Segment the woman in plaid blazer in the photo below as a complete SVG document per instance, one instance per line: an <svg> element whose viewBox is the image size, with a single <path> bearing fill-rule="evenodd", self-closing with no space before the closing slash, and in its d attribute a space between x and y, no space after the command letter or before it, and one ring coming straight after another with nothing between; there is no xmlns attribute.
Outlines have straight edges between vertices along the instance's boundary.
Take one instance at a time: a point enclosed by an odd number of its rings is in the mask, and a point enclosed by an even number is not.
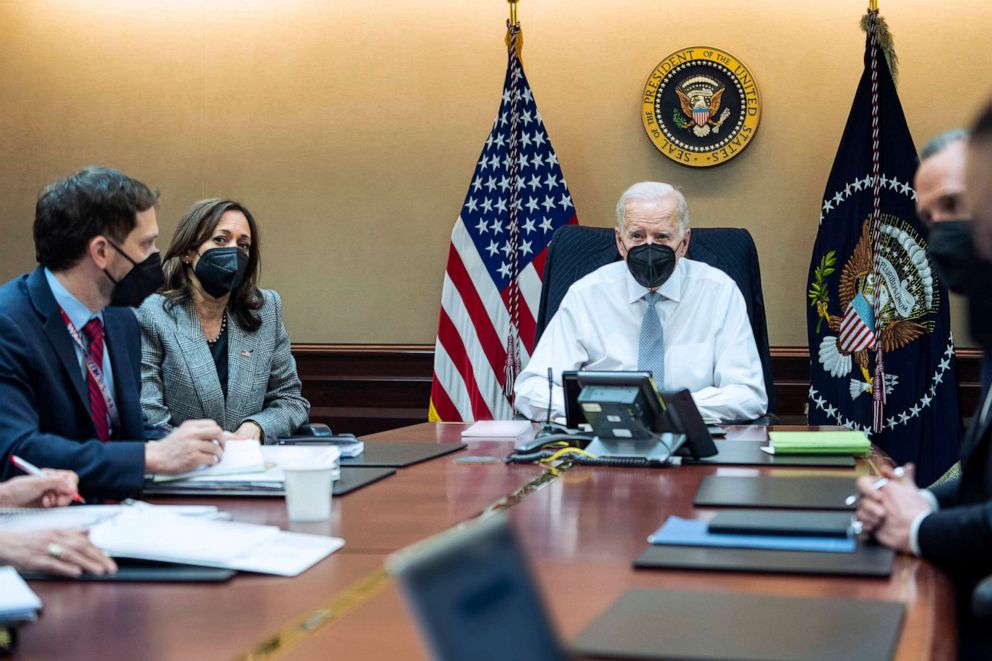
<svg viewBox="0 0 992 661"><path fill-rule="evenodd" d="M276 292L258 288L260 259L258 227L252 215L243 205L228 199L209 199L196 202L183 216L163 260L165 283L160 293L149 297L136 312L142 333L142 377L141 402L147 424L167 431L188 419L210 418L239 437L274 442L278 436L290 434L308 420L309 402L301 396L301 386L282 315L281 300Z"/></svg>

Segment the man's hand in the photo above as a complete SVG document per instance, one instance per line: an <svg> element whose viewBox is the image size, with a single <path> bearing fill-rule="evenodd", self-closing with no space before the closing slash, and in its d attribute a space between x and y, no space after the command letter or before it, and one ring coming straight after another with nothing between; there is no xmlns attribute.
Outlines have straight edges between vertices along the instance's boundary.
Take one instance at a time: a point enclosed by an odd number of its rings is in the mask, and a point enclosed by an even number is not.
<svg viewBox="0 0 992 661"><path fill-rule="evenodd" d="M84 571L96 574L114 573L118 569L113 560L107 556L90 542L86 531L62 530L36 530L20 532L0 532L0 564L12 564L17 570L47 572L70 576L78 576Z"/></svg>
<svg viewBox="0 0 992 661"><path fill-rule="evenodd" d="M202 465L212 465L219 462L223 453L224 442L234 436L222 430L213 420L194 420L185 422L162 440L146 443L145 464L147 472L161 474L177 474L190 471Z"/></svg>
<svg viewBox="0 0 992 661"><path fill-rule="evenodd" d="M0 506L11 507L42 507L65 506L71 502L78 489L78 475L71 471L45 469L45 476L19 476L6 481L0 484Z"/></svg>
<svg viewBox="0 0 992 661"><path fill-rule="evenodd" d="M889 481L879 488L875 488L875 479L868 477L858 478L857 487L861 497L856 515L862 523L864 531L871 532L880 543L903 552L911 552L910 531L913 522L919 514L931 511L930 503L921 494L919 489L915 486L913 465L909 464L904 469L903 477L896 477L892 469L884 468L881 474Z"/></svg>

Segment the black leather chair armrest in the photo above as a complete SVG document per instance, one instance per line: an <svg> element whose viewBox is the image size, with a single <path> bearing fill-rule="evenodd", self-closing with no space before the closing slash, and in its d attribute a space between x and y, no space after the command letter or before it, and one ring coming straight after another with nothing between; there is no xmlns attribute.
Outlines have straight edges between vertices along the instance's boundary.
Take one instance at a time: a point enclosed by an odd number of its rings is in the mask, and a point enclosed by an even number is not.
<svg viewBox="0 0 992 661"><path fill-rule="evenodd" d="M294 436L328 437L333 435L331 429L328 425L321 423L315 423L311 422L303 425L295 432Z"/></svg>
<svg viewBox="0 0 992 661"><path fill-rule="evenodd" d="M992 576L988 576L977 584L972 594L972 613L977 618L987 620L992 619Z"/></svg>

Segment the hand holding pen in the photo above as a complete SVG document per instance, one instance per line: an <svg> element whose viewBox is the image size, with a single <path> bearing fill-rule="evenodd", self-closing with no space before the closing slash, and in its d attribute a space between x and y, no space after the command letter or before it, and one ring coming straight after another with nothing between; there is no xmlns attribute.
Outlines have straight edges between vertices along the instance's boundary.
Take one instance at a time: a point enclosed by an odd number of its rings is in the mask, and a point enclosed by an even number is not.
<svg viewBox="0 0 992 661"><path fill-rule="evenodd" d="M43 507L64 506L72 502L84 502L78 491L78 475L71 471L47 469L43 470L13 454L10 458L12 464L28 475L7 480L0 488L0 502L6 506L21 507Z"/></svg>

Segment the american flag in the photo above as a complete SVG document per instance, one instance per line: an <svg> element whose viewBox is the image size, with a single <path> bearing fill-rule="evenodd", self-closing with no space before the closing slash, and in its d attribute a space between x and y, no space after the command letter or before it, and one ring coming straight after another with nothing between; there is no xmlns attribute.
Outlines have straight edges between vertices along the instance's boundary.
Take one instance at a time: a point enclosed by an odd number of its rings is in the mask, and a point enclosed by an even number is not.
<svg viewBox="0 0 992 661"><path fill-rule="evenodd" d="M516 50L519 26L510 26L508 65L498 114L477 163L461 211L453 229L443 286L429 418L436 421L464 421L512 418L512 405L508 396L520 365L525 365L532 352L547 245L556 228L577 221L571 197Z"/></svg>
<svg viewBox="0 0 992 661"><path fill-rule="evenodd" d="M872 306L863 295L859 292L850 303L842 319L840 327L839 346L849 353L856 353L874 345L876 338L874 323L874 314Z"/></svg>

